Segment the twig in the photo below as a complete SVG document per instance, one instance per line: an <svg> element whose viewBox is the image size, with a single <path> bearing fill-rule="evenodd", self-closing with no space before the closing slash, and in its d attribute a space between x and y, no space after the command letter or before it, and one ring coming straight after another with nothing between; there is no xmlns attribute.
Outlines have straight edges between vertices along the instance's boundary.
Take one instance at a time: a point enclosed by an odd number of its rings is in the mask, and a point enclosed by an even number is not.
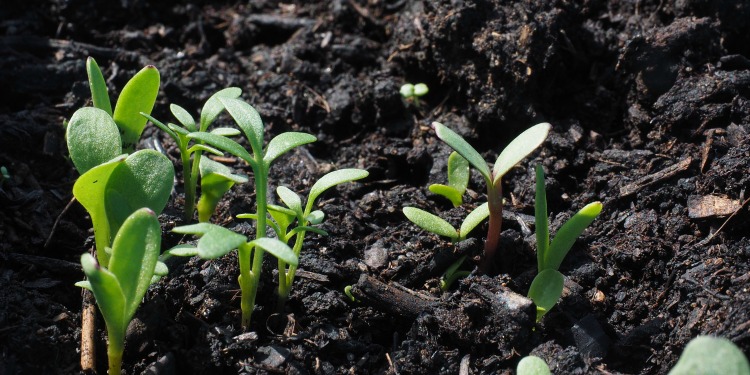
<svg viewBox="0 0 750 375"><path fill-rule="evenodd" d="M96 352L95 348L96 318L96 310L93 295L88 289L82 289L82 311L81 334L81 359L80 363L83 372L89 374L96 374Z"/></svg>
<svg viewBox="0 0 750 375"><path fill-rule="evenodd" d="M62 217L70 208L76 200L74 196L67 204L61 212L57 217L47 238L44 245L44 249L47 249L55 232Z"/></svg>

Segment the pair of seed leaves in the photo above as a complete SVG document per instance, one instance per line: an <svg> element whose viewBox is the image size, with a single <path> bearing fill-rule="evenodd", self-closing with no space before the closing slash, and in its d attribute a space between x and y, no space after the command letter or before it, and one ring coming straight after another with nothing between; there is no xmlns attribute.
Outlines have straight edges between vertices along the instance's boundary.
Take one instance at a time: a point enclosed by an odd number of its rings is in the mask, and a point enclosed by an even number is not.
<svg viewBox="0 0 750 375"><path fill-rule="evenodd" d="M106 268L109 263L109 255L106 250L110 245L112 238L131 214L140 208L147 207L158 215L166 205L173 185L174 169L170 159L154 150L140 150L130 154L145 127L146 119L140 112L151 113L159 86L159 72L152 66L147 66L135 75L123 88L113 113L106 86L100 70L94 59L88 58L87 67L94 107L84 107L74 113L67 125L66 138L71 160L81 175L74 185L73 194L89 213L93 224L99 263Z"/></svg>

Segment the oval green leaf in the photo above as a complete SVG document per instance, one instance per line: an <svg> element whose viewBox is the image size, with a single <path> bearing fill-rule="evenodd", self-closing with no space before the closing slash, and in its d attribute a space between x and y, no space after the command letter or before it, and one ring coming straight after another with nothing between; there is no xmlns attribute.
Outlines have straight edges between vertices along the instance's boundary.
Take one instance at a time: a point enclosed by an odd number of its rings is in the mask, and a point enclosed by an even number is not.
<svg viewBox="0 0 750 375"><path fill-rule="evenodd" d="M269 238L260 238L249 242L253 245L262 249L291 266L298 266L298 259L291 248L286 244L277 239Z"/></svg>
<svg viewBox="0 0 750 375"><path fill-rule="evenodd" d="M241 100L228 98L219 98L218 100L222 103L227 110L248 139L254 153L262 153L263 136L264 128L262 120L257 110L247 103Z"/></svg>
<svg viewBox="0 0 750 375"><path fill-rule="evenodd" d="M533 280L528 293L528 297L534 302L537 307L537 321L550 310L558 301L561 297L564 285L564 277L559 271L552 269L545 269L539 273Z"/></svg>
<svg viewBox="0 0 750 375"><path fill-rule="evenodd" d="M489 217L489 204L486 202L479 206L467 215L460 227L460 236L459 240L463 240L467 238L468 234L485 220Z"/></svg>
<svg viewBox="0 0 750 375"><path fill-rule="evenodd" d="M528 356L521 359L517 366L516 375L551 375L550 369L544 360L538 357L534 356Z"/></svg>
<svg viewBox="0 0 750 375"><path fill-rule="evenodd" d="M458 240L459 235L454 227L449 223L443 219L435 215L420 209L412 207L404 207L402 210L406 217L412 222L421 228L432 233L450 238L454 242Z"/></svg>
<svg viewBox="0 0 750 375"><path fill-rule="evenodd" d="M314 142L318 139L311 134L299 132L286 132L276 136L269 142L263 159L266 165L270 165L270 163L281 155L296 147L306 144Z"/></svg>
<svg viewBox="0 0 750 375"><path fill-rule="evenodd" d="M304 213L309 214L312 210L315 200L325 191L334 186L344 183L362 179L368 176L370 173L364 170L351 168L352 169L343 169L330 172L319 179L313 186L309 194Z"/></svg>
<svg viewBox="0 0 750 375"><path fill-rule="evenodd" d="M284 186L278 186L276 191L280 198L283 203L290 209L295 212L295 216L302 217L302 206L301 199L297 193L288 188Z"/></svg>
<svg viewBox="0 0 750 375"><path fill-rule="evenodd" d="M493 184L497 184L506 173L523 159L541 145L546 138L551 128L550 123L540 123L526 130L519 135L508 144L498 157L493 168Z"/></svg>
<svg viewBox="0 0 750 375"><path fill-rule="evenodd" d="M66 131L66 139L71 160L81 175L89 170L116 157L122 153L121 140L117 125L105 111L95 107L85 107L77 110L70 119Z"/></svg>
<svg viewBox="0 0 750 375"><path fill-rule="evenodd" d="M132 152L141 135L147 121L140 113L150 114L154 106L156 98L158 94L160 83L160 76L158 71L154 66L148 65L131 78L124 87L119 97L112 117L120 129L122 136L123 149L128 152Z"/></svg>
<svg viewBox="0 0 750 375"><path fill-rule="evenodd" d="M733 343L728 339L717 337L703 336L699 336L688 343L675 366L669 373L669 375L681 375L700 374L745 375L750 374L750 364L741 350Z"/></svg>
<svg viewBox="0 0 750 375"><path fill-rule="evenodd" d="M170 110L174 116L188 131L193 132L198 130L194 119L187 110L180 106L175 104L170 104Z"/></svg>

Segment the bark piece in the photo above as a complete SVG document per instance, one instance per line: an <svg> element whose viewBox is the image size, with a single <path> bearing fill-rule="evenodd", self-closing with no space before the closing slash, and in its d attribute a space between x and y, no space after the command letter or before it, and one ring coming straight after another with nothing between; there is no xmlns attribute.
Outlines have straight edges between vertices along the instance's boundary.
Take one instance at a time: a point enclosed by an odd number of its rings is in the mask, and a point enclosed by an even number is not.
<svg viewBox="0 0 750 375"><path fill-rule="evenodd" d="M688 205L688 216L692 219L699 219L715 217L724 217L732 214L741 208L741 202L727 197L714 195L708 195L704 196L689 196L687 201Z"/></svg>

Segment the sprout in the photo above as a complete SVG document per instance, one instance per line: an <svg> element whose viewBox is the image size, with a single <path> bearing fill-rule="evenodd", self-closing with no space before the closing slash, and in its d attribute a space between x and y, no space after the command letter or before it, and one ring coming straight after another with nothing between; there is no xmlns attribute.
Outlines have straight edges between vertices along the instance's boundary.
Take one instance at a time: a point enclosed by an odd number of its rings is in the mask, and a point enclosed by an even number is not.
<svg viewBox="0 0 750 375"><path fill-rule="evenodd" d="M423 83L412 84L407 82L406 84L402 85L399 91L402 97L409 103L413 103L416 107L420 106L419 98L425 95L430 91L427 85Z"/></svg>

